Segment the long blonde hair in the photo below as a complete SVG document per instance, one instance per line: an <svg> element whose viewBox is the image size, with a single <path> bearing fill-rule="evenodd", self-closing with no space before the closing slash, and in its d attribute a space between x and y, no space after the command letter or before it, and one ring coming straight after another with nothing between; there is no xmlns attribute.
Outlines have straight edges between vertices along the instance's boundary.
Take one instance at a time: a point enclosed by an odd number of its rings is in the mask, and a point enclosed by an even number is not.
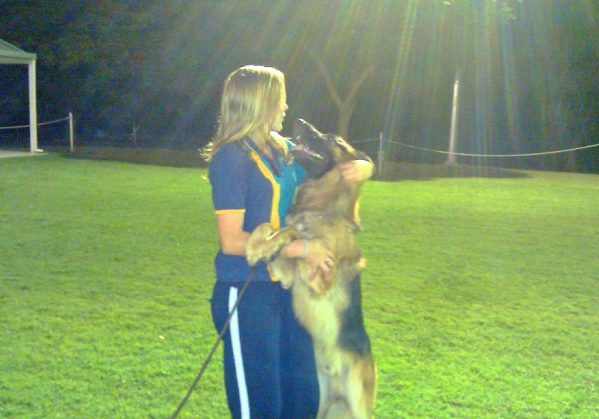
<svg viewBox="0 0 599 419"><path fill-rule="evenodd" d="M284 74L277 68L253 65L246 65L232 72L227 78L224 85L217 131L211 142L202 150L202 156L209 161L223 145L240 140L252 132L262 132L269 143L286 156L288 151L286 142L282 136L268 128L275 115L283 97L285 87Z"/></svg>

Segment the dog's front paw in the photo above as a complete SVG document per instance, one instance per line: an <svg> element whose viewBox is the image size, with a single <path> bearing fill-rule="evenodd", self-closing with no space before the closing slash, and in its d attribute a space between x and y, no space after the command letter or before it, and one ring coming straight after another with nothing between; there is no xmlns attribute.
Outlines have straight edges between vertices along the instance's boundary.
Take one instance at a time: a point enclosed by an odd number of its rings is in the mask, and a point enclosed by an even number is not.
<svg viewBox="0 0 599 419"><path fill-rule="evenodd" d="M248 241L246 252L246 259L251 267L261 261L270 261L277 257L284 248L292 241L299 238L299 232L292 228L276 231L270 224L266 223L257 227L251 235Z"/></svg>
<svg viewBox="0 0 599 419"><path fill-rule="evenodd" d="M269 238L274 235L275 231L271 224L265 223L257 227L249 237L246 250L246 258L250 266L253 266L262 260L266 260L270 256L265 254L265 245Z"/></svg>

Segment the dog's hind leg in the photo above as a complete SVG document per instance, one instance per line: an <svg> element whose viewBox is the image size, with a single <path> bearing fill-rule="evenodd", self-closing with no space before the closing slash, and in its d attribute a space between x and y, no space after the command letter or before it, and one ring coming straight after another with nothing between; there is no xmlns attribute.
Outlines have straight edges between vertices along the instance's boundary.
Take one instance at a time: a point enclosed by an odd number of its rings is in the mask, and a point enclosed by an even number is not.
<svg viewBox="0 0 599 419"><path fill-rule="evenodd" d="M320 394L320 404L317 419L359 419L352 415L351 408L348 404L339 394L335 392L332 382L336 379L326 374L319 374Z"/></svg>
<svg viewBox="0 0 599 419"><path fill-rule="evenodd" d="M357 419L369 419L373 417L374 403L376 388L376 373L373 360L370 354L365 356L357 356L348 375L345 397L349 405L352 414L350 417Z"/></svg>
<svg viewBox="0 0 599 419"><path fill-rule="evenodd" d="M333 400L330 385L330 379L328 375L323 373L319 371L318 374L319 390L320 394L319 399L319 408L317 416L317 419L324 419L328 417L328 413L332 404L333 404Z"/></svg>
<svg viewBox="0 0 599 419"><path fill-rule="evenodd" d="M358 419L357 417L353 416L345 400L340 399L336 399L330 406L324 419Z"/></svg>

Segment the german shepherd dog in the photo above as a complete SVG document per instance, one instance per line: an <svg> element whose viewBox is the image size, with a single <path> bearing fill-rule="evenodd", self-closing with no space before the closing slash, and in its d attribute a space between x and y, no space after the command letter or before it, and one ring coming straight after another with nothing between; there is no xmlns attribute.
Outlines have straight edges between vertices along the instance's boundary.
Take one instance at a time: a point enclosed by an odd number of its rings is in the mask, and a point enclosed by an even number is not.
<svg viewBox="0 0 599 419"><path fill-rule="evenodd" d="M360 274L366 264L354 235L359 228L356 206L360 187L344 181L336 163L358 159L362 156L342 138L331 134L322 134L306 121L298 120L294 128L294 140L297 145L291 152L294 159L307 170L308 180L299 188L295 204L287 218L288 227L276 232L270 224L262 224L252 234L247 245L247 258L250 265L267 260L272 275L282 280L282 287L291 288L295 315L311 336L314 344L320 390L319 419L342 418L362 419L372 417L376 390L376 372L369 339L364 326L361 305ZM303 259L277 258L284 247L292 241L298 239L320 239L335 256L335 264L328 276L313 275Z"/></svg>

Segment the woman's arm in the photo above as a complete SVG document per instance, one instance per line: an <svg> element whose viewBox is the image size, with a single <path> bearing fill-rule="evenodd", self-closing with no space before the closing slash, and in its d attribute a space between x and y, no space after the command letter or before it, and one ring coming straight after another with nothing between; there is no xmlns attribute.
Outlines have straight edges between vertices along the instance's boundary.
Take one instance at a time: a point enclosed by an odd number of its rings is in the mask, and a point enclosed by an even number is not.
<svg viewBox="0 0 599 419"><path fill-rule="evenodd" d="M247 242L250 234L244 231L243 232L244 213L241 212L237 213L226 213L217 215L217 223L221 249L223 253L230 255L245 257L246 253Z"/></svg>
<svg viewBox="0 0 599 419"><path fill-rule="evenodd" d="M221 249L224 254L245 257L248 239L250 234L243 230L244 213L227 213L217 215L217 222ZM304 258L315 274L319 269L326 275L334 264L334 259L333 255L324 245L320 240L294 240L282 251L282 256L286 258Z"/></svg>

